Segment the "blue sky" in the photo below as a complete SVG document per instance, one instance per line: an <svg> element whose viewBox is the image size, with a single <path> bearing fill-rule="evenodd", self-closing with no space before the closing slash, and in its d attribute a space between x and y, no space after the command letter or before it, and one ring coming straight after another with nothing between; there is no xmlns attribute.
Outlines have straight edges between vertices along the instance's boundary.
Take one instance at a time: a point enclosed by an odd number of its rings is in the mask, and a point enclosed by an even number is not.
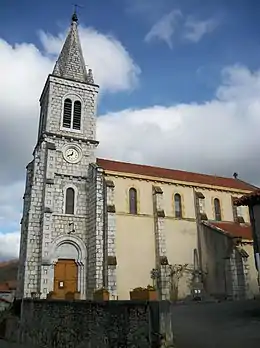
<svg viewBox="0 0 260 348"><path fill-rule="evenodd" d="M97 126L97 138L100 142L97 153L99 157L226 176L238 172L241 179L260 185L259 159L260 155L260 46L259 23L260 3L252 0L178 0L104 0L86 1L80 0L79 4L85 7L78 9L80 37L86 64L93 69L95 79L100 85ZM16 257L18 253L20 233L20 223L25 180L25 167L31 159L36 140L39 112L39 97L47 77L52 70L68 29L73 9L73 2L68 0L61 1L1 0L0 43L0 65L1 69L0 90L0 192L0 257Z"/></svg>
<svg viewBox="0 0 260 348"><path fill-rule="evenodd" d="M250 69L258 67L260 56L259 18L260 4L256 1L236 0L199 0L171 1L163 0L111 0L79 1L84 7L78 10L81 24L92 27L103 33L111 33L120 40L140 67L142 71L142 77L139 88L132 92L104 97L99 107L100 113L130 107L143 107L155 104L168 105L177 102L200 102L211 98L220 82L222 67L235 63L246 64ZM2 37L10 43L32 42L41 47L37 33L39 29L56 34L67 27L69 18L73 8L72 1L66 0L60 2L46 1L42 2L34 1L5 0L1 2L1 17L0 30ZM183 18L176 27L176 32L172 37L172 50L162 41L144 42L144 38L155 22L175 9L182 11ZM196 21L211 19L216 20L217 26L210 34L203 36L199 42L195 43L183 40L181 34L185 20L191 15Z"/></svg>

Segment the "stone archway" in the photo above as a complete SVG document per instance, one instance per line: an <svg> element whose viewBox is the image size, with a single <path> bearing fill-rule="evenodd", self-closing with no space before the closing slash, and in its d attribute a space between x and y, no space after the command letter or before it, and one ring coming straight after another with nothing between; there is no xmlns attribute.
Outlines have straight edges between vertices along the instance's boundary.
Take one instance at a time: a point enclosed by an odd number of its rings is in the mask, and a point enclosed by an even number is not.
<svg viewBox="0 0 260 348"><path fill-rule="evenodd" d="M58 288L59 297L64 297L64 291L62 289L62 282L66 281L66 289L70 292L79 292L80 299L86 299L86 268L87 252L85 244L79 237L68 235L62 235L54 240L51 247L50 258L50 272L48 292L53 291L57 292Z"/></svg>

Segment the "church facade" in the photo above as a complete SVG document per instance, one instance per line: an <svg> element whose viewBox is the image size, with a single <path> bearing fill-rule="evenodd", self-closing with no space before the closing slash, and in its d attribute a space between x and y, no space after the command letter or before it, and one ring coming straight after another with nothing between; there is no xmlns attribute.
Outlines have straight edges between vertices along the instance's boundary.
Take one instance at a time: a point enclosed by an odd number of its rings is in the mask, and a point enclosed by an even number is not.
<svg viewBox="0 0 260 348"><path fill-rule="evenodd" d="M253 296L258 290L248 212L247 207L236 207L232 200L254 190L253 186L236 178L225 178L100 159L96 158L95 154L98 143L96 139L96 115L98 87L95 83L91 70L86 70L77 28L77 18L74 13L69 32L52 74L48 77L40 99L40 116L38 138L33 154L33 159L27 166L27 171L22 220L17 294L18 298L31 297L33 293L45 299L51 292L55 298L64 299L67 293L75 293L79 299L92 299L94 291L101 288L109 289L110 299L128 299L131 289L152 284L157 290L159 299L177 299L189 297L197 288L208 294L224 294L236 298Z"/></svg>

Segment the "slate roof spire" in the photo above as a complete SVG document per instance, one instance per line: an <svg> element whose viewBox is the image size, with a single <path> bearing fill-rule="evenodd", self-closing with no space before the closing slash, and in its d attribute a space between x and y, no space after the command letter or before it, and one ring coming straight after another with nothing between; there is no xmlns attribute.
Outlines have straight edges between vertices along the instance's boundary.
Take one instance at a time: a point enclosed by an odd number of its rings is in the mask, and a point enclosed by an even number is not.
<svg viewBox="0 0 260 348"><path fill-rule="evenodd" d="M71 26L62 49L54 67L53 75L65 78L72 79L79 82L94 83L94 81L91 69L87 71L83 55L78 32L78 18L75 10L71 19Z"/></svg>

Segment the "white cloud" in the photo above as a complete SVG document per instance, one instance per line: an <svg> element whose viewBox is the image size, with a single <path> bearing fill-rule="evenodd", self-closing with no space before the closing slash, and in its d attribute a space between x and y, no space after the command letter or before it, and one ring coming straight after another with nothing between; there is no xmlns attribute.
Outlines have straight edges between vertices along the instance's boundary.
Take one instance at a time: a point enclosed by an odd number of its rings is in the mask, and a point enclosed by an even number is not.
<svg viewBox="0 0 260 348"><path fill-rule="evenodd" d="M0 261L16 258L19 254L20 233L21 232L10 232L12 233L1 234L0 232Z"/></svg>
<svg viewBox="0 0 260 348"><path fill-rule="evenodd" d="M21 214L20 214L22 206L22 197L25 185L24 180L19 181L15 181L7 185L0 186L0 193L1 191L0 200L0 261L6 259L16 258L19 252L20 230L19 232L20 225L19 225Z"/></svg>
<svg viewBox="0 0 260 348"><path fill-rule="evenodd" d="M146 33L145 40L146 42L150 42L156 39L156 40L160 40L165 41L170 48L172 48L172 37L182 15L181 11L177 10L174 10L169 13L163 16L160 20L155 23L147 34Z"/></svg>
<svg viewBox="0 0 260 348"><path fill-rule="evenodd" d="M21 205L23 193L25 185L25 179L20 181L14 181L8 185L0 185L0 193L1 191L0 200L0 230L8 223L9 227L12 223L16 227L17 222L20 217L19 209L17 209L17 205Z"/></svg>
<svg viewBox="0 0 260 348"><path fill-rule="evenodd" d="M218 25L217 20L213 18L199 21L190 16L190 17L185 18L180 10L174 10L160 18L152 27L145 37L145 42L150 42L156 40L163 40L172 50L173 44L173 36L182 37L187 40L196 43L200 41L205 35L210 33L215 30Z"/></svg>
<svg viewBox="0 0 260 348"><path fill-rule="evenodd" d="M195 43L199 42L206 34L210 33L215 30L218 25L218 22L214 19L210 19L199 21L191 17L189 17L186 21L184 26L185 28L184 34L184 38Z"/></svg>

